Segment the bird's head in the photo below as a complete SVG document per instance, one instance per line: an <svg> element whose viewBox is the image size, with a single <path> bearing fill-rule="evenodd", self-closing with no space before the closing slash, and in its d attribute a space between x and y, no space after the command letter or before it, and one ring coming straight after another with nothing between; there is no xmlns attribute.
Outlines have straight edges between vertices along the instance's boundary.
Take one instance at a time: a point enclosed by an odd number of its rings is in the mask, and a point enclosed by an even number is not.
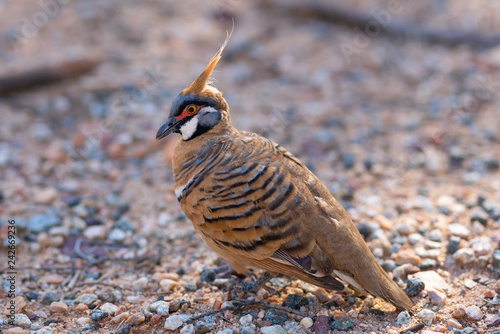
<svg viewBox="0 0 500 334"><path fill-rule="evenodd" d="M227 103L218 89L214 87L209 80L214 68L220 59L222 51L227 43L228 39L226 41L211 60L202 73L195 79L193 83L179 93L174 99L172 103L168 120L159 128L156 137L158 140L165 137L171 133L180 133L185 141L193 139L217 126L219 124L230 124L229 108Z"/></svg>

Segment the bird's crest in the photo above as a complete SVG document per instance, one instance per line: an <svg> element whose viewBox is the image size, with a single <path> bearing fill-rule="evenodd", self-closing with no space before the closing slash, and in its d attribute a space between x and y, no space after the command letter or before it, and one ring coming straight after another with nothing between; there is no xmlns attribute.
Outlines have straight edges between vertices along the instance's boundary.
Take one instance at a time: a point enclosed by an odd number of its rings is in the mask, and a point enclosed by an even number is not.
<svg viewBox="0 0 500 334"><path fill-rule="evenodd" d="M212 81L208 80L213 71L216 65L219 61L221 59L221 55L231 36L232 32L231 30L223 44L212 58L201 74L186 88L180 93L183 95L196 95L200 97L208 97L219 102L221 109L227 109L227 104L223 97L221 92L212 85Z"/></svg>

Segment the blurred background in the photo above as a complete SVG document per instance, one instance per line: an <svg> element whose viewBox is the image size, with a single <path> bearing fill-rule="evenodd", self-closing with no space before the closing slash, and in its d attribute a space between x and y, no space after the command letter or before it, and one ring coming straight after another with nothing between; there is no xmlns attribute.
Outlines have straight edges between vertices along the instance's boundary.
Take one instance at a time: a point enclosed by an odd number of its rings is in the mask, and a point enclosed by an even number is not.
<svg viewBox="0 0 500 334"><path fill-rule="evenodd" d="M170 163L177 136L161 142L154 141L157 129L167 118L172 99L199 74L233 28L232 36L213 77L230 105L232 123L239 129L259 133L281 144L307 164L345 206L379 258L387 259L405 245L413 232L427 237L432 231L441 230L443 246L449 235L461 234L449 231L448 224L457 223L467 227L461 247L473 247L468 243L475 238L488 238L488 257L499 246L500 192L500 96L500 3L493 1L293 1L275 0L257 1L227 0L196 1L48 0L38 1L0 0L0 203L1 237L6 238L6 219L17 219L21 264L67 265L79 257L74 248L75 240L85 240L81 247L96 258L130 261L152 253L154 244L161 243L171 256L156 263L162 271L193 270L201 264L211 264L216 258L198 240L175 200ZM443 248L438 256L427 256L429 268L444 267L456 276L470 270L455 264ZM135 249L109 249L89 242L102 240L129 245ZM26 280L19 289L39 288L50 283ZM90 265L85 271L99 276L103 268ZM379 229L383 230L390 244L373 235ZM186 251L195 262L186 262ZM495 260L487 259L484 268Z"/></svg>

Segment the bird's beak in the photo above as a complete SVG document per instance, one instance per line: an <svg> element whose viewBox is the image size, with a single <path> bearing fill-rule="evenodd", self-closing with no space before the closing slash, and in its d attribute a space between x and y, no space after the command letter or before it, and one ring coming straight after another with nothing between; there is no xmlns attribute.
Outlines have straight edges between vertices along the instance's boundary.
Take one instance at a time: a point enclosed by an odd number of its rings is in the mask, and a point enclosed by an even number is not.
<svg viewBox="0 0 500 334"><path fill-rule="evenodd" d="M156 135L156 139L159 140L165 137L174 131L177 123L177 119L174 117L170 118L159 128L159 129Z"/></svg>

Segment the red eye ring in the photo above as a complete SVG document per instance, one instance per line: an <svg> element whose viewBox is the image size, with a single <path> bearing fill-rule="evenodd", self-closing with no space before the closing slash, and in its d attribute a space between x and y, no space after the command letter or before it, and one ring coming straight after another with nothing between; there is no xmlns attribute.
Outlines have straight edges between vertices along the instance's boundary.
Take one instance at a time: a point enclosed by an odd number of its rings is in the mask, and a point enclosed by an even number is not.
<svg viewBox="0 0 500 334"><path fill-rule="evenodd" d="M189 106L185 109L188 114L191 115L195 113L197 111L197 107L195 105L191 105Z"/></svg>

